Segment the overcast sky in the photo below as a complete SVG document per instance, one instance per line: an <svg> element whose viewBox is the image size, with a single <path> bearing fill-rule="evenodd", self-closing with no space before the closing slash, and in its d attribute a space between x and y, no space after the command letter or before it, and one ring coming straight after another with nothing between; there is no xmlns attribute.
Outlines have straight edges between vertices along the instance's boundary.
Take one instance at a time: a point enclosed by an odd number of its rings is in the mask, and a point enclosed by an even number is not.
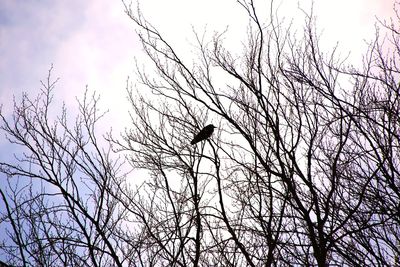
<svg viewBox="0 0 400 267"><path fill-rule="evenodd" d="M58 104L65 100L73 120L74 116L75 97L81 98L87 86L101 95L101 109L109 109L109 113L103 120L104 132L113 127L115 133L129 126L128 113L129 106L126 99L126 81L128 77L134 82L135 58L142 58L143 52L135 32L135 25L124 12L124 7L120 1L104 0L0 0L0 102L3 106L3 112L10 111L14 95L18 98L24 90L33 97L39 93L40 79L45 79L50 66L54 65L53 76L61 78L54 94ZM223 30L229 24L230 33L239 43L246 35L246 20L243 10L232 0L141 0L143 12L147 19L157 26L167 39L184 48L189 48L192 26L201 31L207 25L207 30ZM314 14L318 17L317 22L318 31L324 31L321 39L326 47L332 48L338 41L344 55L351 50L355 60L359 60L366 48L364 40L371 40L374 36L375 16L387 20L392 13L393 0L315 0ZM289 20L300 14L296 0L284 0L279 12ZM1 132L0 139L0 161L10 159L17 148L9 145ZM300 5L306 9L312 0L301 0ZM4 176L0 174L0 187L6 186ZM140 182L145 176L137 175L133 181ZM262 16L267 15L259 5ZM296 20L296 26L302 25Z"/></svg>
<svg viewBox="0 0 400 267"><path fill-rule="evenodd" d="M7 110L12 102L12 95L20 96L23 90L36 95L40 86L40 80L45 78L49 67L54 63L54 76L61 78L56 93L57 100L65 100L70 106L76 97L81 97L87 85L101 95L103 107L111 110L109 119L114 125L127 116L127 108L125 87L127 76L133 76L134 58L142 56L142 50L135 34L135 26L125 14L121 1L96 0L0 0L0 104L4 105L3 110ZM182 40L181 45L185 46L191 37L190 31L193 24L198 30L205 26L211 30L221 30L227 25L231 25L231 33L236 34L240 40L246 33L239 30L246 25L239 18L245 14L233 0L142 0L142 6L145 16L158 27L171 40ZM344 51L353 51L353 55L361 55L363 42L372 38L374 34L375 15L386 20L392 14L393 0L315 0L315 14L318 18L317 24L318 30L323 31L323 42L334 46L337 40ZM279 11L289 19L297 14L297 1L283 0ZM311 0L303 0L298 3L304 7L309 6Z"/></svg>

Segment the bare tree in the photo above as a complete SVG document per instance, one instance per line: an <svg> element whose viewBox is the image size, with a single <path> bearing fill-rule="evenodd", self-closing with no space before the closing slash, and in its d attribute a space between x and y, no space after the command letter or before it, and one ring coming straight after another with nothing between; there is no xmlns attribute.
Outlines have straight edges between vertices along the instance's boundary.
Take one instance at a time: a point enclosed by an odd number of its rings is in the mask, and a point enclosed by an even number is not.
<svg viewBox="0 0 400 267"><path fill-rule="evenodd" d="M67 110L63 107L60 115L52 123L53 99L52 93L57 81L53 81L49 72L47 81L43 82L40 95L33 100L24 94L21 103L15 103L13 116L10 121L1 114L3 124L1 128L6 134L10 143L20 147L20 152L11 163L0 163L0 169L3 174L2 180L8 182L8 186L0 189L2 200L6 208L2 215L2 222L9 223L9 227L3 228L6 236L1 247L10 265L39 266L97 266L106 265L110 262L118 266L122 266L122 258L119 252L119 239L115 237L115 229L125 212L118 208L118 203L112 196L115 186L122 182L119 172L120 162L110 159L110 150L101 149L95 133L95 124L104 115L99 113L96 106L99 97L85 95L84 100L79 103L79 115L72 125L67 119Z"/></svg>
<svg viewBox="0 0 400 267"><path fill-rule="evenodd" d="M1 171L8 175L9 186L0 193L7 209L1 214L10 236L1 248L8 256L9 264L39 265L148 266L385 266L399 265L400 246L399 83L399 24L383 22L365 56L363 69L356 69L337 56L334 49L329 53L321 51L313 14L306 14L302 36L296 35L278 19L272 2L267 22L261 19L253 1L237 1L251 20L242 53L240 57L225 48L223 34L216 33L210 41L195 33L199 56L195 63L185 61L178 51L143 16L138 10L126 5L126 12L139 28L138 32L148 57L154 64L154 74L148 69L138 69L139 85L137 90L128 85L132 124L119 138L109 134L107 138L114 152L101 149L96 137L95 124L100 117L96 108L97 99L86 96L80 106L80 115L73 126L67 124L65 109L55 125L49 123L48 112L53 84L48 80L40 97L33 102L25 95L21 104L16 106L13 122L3 117L3 128L10 140L28 150L17 164L1 163ZM194 145L189 144L197 132L211 122L217 127L211 137ZM128 179L139 173L146 175L146 181L135 188ZM121 173L128 165L134 168L134 173ZM119 161L115 152L126 157ZM222 78L226 81L225 87L220 86ZM380 31L387 34L380 38Z"/></svg>

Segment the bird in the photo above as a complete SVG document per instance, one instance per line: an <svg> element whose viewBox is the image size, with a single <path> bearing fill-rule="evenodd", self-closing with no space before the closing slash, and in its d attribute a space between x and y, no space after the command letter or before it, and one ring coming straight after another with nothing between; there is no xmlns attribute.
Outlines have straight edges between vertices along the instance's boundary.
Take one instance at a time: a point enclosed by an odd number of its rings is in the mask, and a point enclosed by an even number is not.
<svg viewBox="0 0 400 267"><path fill-rule="evenodd" d="M205 126L193 139L191 142L191 145L193 145L210 137L212 134L214 130L214 128L217 128L212 124L208 124L210 125Z"/></svg>

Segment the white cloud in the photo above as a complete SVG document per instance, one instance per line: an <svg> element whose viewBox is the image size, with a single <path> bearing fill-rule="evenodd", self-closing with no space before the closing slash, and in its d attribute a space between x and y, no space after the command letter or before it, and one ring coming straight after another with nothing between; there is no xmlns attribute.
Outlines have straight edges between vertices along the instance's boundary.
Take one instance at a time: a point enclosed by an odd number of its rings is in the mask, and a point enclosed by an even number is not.
<svg viewBox="0 0 400 267"><path fill-rule="evenodd" d="M100 1L19 1L1 1L0 6L1 15L4 19L0 21L0 67L0 96L5 107L3 111L10 108L13 94L19 95L23 91L29 91L35 96L40 85L39 80L46 78L47 71L54 62L54 76L61 78L56 91L56 100L75 105L75 98L82 96L86 85L95 90L103 97L104 109L122 109L122 104L126 102L125 82L128 75L132 74L134 54L140 51L131 22L124 12L122 3L104 0Z"/></svg>
<svg viewBox="0 0 400 267"><path fill-rule="evenodd" d="M0 6L0 96L4 105L11 104L12 96L24 90L35 92L40 85L39 80L45 78L50 65L54 63L54 75L61 77L57 98L73 104L76 97L81 97L86 85L100 94L103 100L103 108L109 108L111 117L126 123L124 118L127 114L128 105L126 101L125 83L134 68L133 58L142 54L141 49L134 32L134 23L123 13L123 4L117 1L99 0L85 1L75 0L65 1L1 0ZM140 2L145 16L171 41L188 52L193 48L187 45L192 41L192 26L201 33L206 25L211 34L214 30L222 31L228 24L230 33L229 45L241 46L240 42L245 36L246 25L248 20L245 13L241 7L229 0L184 1L180 0L148 0ZM318 17L318 30L324 30L323 43L331 47L339 40L342 48L347 51L354 50L358 54L364 39L372 38L375 16L386 16L392 8L391 1L372 0L364 1L360 0L348 1L344 0L332 1L316 1L315 13ZM289 19L294 14L298 17L297 2L282 1L281 13ZM304 0L299 3L303 7L310 4L311 0ZM268 17L268 12L263 13L261 4L259 8L260 16Z"/></svg>

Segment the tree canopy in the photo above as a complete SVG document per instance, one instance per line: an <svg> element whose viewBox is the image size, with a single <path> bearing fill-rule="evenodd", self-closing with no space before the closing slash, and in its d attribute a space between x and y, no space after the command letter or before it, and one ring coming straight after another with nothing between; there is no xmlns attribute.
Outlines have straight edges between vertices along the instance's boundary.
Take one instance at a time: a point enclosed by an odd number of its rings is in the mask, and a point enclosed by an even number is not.
<svg viewBox="0 0 400 267"><path fill-rule="evenodd" d="M11 144L21 148L23 152L11 162L0 162L2 184L0 190L2 208L0 226L3 234L0 253L3 263L12 266L293 266L400 266L400 101L399 64L400 48L398 23L379 23L383 38L378 33L363 56L363 66L359 69L336 55L336 50L322 52L313 15L306 13L302 35L296 34L282 24L272 9L268 21L260 20L253 1L237 1L248 14L249 24L241 55L226 48L223 33L215 33L209 41L194 33L197 50L189 63L144 16L138 8L126 5L126 13L136 25L145 52L153 65L138 69L139 86L127 85L131 123L121 135L99 136L96 130L97 121L106 117L97 108L98 96L87 93L79 104L79 114L72 122L66 109L53 121L49 115L55 84L50 72L37 99L25 94L21 102L15 103L13 116L9 118L1 113L1 129ZM212 136L193 146L189 143L199 130L211 123L217 126ZM131 182L144 175L144 183Z"/></svg>

